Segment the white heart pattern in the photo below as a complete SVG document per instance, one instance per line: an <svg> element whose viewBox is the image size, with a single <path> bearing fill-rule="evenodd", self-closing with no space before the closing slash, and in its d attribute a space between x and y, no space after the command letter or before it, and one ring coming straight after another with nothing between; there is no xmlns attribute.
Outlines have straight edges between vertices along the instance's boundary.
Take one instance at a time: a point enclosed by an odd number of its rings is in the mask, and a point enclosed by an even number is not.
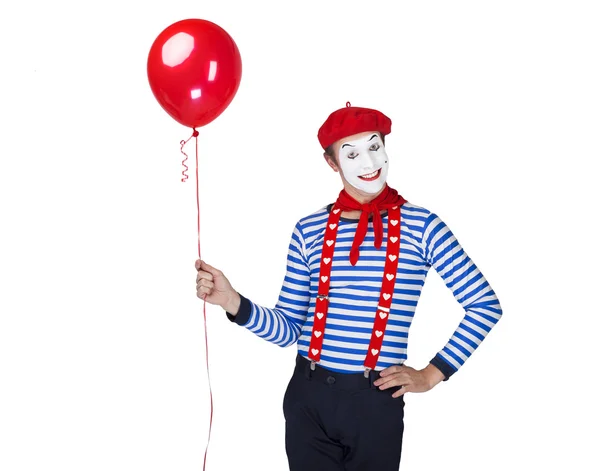
<svg viewBox="0 0 600 471"><path fill-rule="evenodd" d="M325 264L329 264L331 260L330 258L324 258L323 260Z"/></svg>
<svg viewBox="0 0 600 471"><path fill-rule="evenodd" d="M398 224L398 220L390 220L390 223L394 226L396 226Z"/></svg>
<svg viewBox="0 0 600 471"><path fill-rule="evenodd" d="M383 332L381 331L376 331L375 333L377 337L381 337L383 334Z"/></svg>
<svg viewBox="0 0 600 471"><path fill-rule="evenodd" d="M394 237L390 237L391 242L396 243L398 239L398 237L392 236Z"/></svg>
<svg viewBox="0 0 600 471"><path fill-rule="evenodd" d="M387 301L389 298L390 300L391 295L388 293L383 293L383 298Z"/></svg>
<svg viewBox="0 0 600 471"><path fill-rule="evenodd" d="M311 351L315 356L319 353L319 349L314 349L314 347Z"/></svg>
<svg viewBox="0 0 600 471"><path fill-rule="evenodd" d="M386 278L390 281L394 278L395 275L393 274L386 274Z"/></svg>
<svg viewBox="0 0 600 471"><path fill-rule="evenodd" d="M328 276L321 276L321 280L324 282L326 282L328 280Z"/></svg>
<svg viewBox="0 0 600 471"><path fill-rule="evenodd" d="M321 336L322 332L320 331L315 331L314 333L317 338L319 338Z"/></svg>
<svg viewBox="0 0 600 471"><path fill-rule="evenodd" d="M377 355L379 352L379 350L377 349L371 349L371 354L372 352L373 356Z"/></svg>
<svg viewBox="0 0 600 471"><path fill-rule="evenodd" d="M331 224L330 223L329 228L333 230L338 225L336 224Z"/></svg>
<svg viewBox="0 0 600 471"><path fill-rule="evenodd" d="M390 254L389 257L389 258L392 262L396 260L397 256L395 255Z"/></svg>
<svg viewBox="0 0 600 471"><path fill-rule="evenodd" d="M334 215L335 214L339 213L340 209L339 208L334 210L333 211Z"/></svg>
<svg viewBox="0 0 600 471"><path fill-rule="evenodd" d="M326 243L329 247L330 246L335 242L332 240L327 240Z"/></svg>
<svg viewBox="0 0 600 471"><path fill-rule="evenodd" d="M380 317L381 319L385 319L385 318L387 315L387 313L383 312L379 312Z"/></svg>
<svg viewBox="0 0 600 471"><path fill-rule="evenodd" d="M316 315L319 318L317 319L322 319L324 315L325 314L321 312L317 312Z"/></svg>

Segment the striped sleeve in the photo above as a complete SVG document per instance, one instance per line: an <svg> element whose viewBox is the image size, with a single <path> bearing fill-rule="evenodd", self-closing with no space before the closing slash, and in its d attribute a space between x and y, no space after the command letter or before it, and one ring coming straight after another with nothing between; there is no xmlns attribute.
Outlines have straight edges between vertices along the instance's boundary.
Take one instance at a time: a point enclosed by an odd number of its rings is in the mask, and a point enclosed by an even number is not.
<svg viewBox="0 0 600 471"><path fill-rule="evenodd" d="M463 365L501 317L502 311L499 301L494 291L481 272L469 257L447 225L434 213L430 212L424 223L421 247L427 264L433 266L465 311L464 317L446 345L430 362L444 373L445 381Z"/></svg>
<svg viewBox="0 0 600 471"><path fill-rule="evenodd" d="M245 327L263 339L283 347L289 346L297 342L303 325L306 321L310 298L310 271L306 255L304 239L300 222L294 227L288 250L286 272L277 302L274 308L263 307L240 295L241 299L240 308L236 317L227 312L228 318L233 322Z"/></svg>

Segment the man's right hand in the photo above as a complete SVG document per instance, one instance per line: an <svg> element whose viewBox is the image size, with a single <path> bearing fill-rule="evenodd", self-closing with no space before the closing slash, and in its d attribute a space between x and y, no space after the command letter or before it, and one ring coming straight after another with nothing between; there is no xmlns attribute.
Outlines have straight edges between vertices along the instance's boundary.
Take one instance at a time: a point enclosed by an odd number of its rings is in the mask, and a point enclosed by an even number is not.
<svg viewBox="0 0 600 471"><path fill-rule="evenodd" d="M213 267L202 260L198 259L195 263L195 267L198 271L196 279L196 286L197 296L202 299L211 304L218 305L228 312L235 316L238 312L241 300L239 295L233 288L228 280L221 271Z"/></svg>

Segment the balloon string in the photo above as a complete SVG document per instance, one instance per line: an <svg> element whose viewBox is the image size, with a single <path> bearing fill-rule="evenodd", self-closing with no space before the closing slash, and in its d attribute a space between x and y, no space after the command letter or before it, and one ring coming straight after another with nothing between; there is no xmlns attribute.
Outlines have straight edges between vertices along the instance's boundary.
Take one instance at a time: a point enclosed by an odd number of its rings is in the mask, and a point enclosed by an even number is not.
<svg viewBox="0 0 600 471"><path fill-rule="evenodd" d="M183 178L180 180L183 182L187 181L188 177L186 173L188 169L188 166L184 163L188 160L188 155L184 152L183 148L189 141L193 137L197 138L196 139L196 152L197 150L197 140L198 132L194 127L192 135L186 140L181 140L180 143L181 148L181 152L185 157L182 162L182 164L185 168L182 172Z"/></svg>
<svg viewBox="0 0 600 471"><path fill-rule="evenodd" d="M212 388L210 378L208 354L207 322L206 319L206 301L203 299L203 306L204 328L205 335L206 357L206 363L210 397L210 402L211 408L208 438L204 457L203 470L206 471L206 459L211 436L213 416L213 401ZM198 163L198 132L195 128L192 137L195 137L196 163L196 190L197 212L198 251L198 255L199 259L202 259L201 255L200 234L200 211L199 188Z"/></svg>

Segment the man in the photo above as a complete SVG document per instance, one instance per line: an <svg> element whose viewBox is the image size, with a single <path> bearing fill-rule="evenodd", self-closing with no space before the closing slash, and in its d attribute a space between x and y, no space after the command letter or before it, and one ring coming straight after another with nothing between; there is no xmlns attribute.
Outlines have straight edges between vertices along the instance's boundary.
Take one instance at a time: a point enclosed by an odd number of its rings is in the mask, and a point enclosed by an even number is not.
<svg viewBox="0 0 600 471"><path fill-rule="evenodd" d="M384 145L385 136L391 132L391 120L378 110L353 107L348 102L346 107L332 113L318 131L318 137L328 165L341 176L343 188L336 201L299 220L294 228L288 251L286 275L275 308L262 307L236 292L222 272L200 260L196 260L198 297L222 307L231 321L245 327L262 338L282 347L298 344L295 370L284 395L283 410L286 421L286 450L291 471L362 471L367 470L390 471L399 469L404 425L404 393L425 392L454 374L478 346L502 315L500 304L493 290L446 225L435 213L407 201L386 183L389 161ZM406 365L408 332L427 273L432 265L465 311L464 317L444 348L436 354L425 368L419 370Z"/></svg>

